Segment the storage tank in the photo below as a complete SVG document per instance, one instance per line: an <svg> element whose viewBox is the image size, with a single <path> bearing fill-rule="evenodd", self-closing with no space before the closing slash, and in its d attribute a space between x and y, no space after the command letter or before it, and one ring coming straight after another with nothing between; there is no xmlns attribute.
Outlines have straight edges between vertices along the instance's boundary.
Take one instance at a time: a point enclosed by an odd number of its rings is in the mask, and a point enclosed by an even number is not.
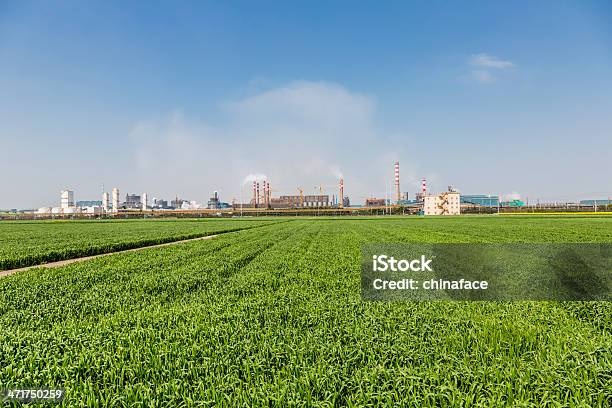
<svg viewBox="0 0 612 408"><path fill-rule="evenodd" d="M114 212L118 212L119 206L119 189L115 187L112 191L112 211Z"/></svg>
<svg viewBox="0 0 612 408"><path fill-rule="evenodd" d="M106 192L104 192L102 196L102 207L105 213L109 211L109 194Z"/></svg>

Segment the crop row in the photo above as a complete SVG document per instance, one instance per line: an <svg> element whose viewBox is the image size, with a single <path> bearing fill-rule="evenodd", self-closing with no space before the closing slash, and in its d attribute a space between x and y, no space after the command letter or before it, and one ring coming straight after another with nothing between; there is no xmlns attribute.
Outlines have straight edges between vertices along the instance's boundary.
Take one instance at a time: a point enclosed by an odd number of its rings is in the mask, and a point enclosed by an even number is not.
<svg viewBox="0 0 612 408"><path fill-rule="evenodd" d="M571 229L554 225L507 224L495 220L453 231L453 221L415 223L398 220L307 220L282 223L219 236L215 239L115 255L51 270L33 270L0 279L0 324L4 329L0 352L0 383L7 387L28 385L66 387L69 406L335 406L506 406L605 406L612 396L609 386L612 372L612 305L602 302L564 304L555 302L362 302L360 295L359 269L361 245L367 242L443 242L497 240L538 241L552 233L559 241L580 233L606 243L605 228L573 225Z"/></svg>
<svg viewBox="0 0 612 408"><path fill-rule="evenodd" d="M79 257L95 255L194 238L251 228L266 224L271 221L250 221L234 220L212 221L208 220L186 221L130 221L114 222L110 221L94 222L89 221L75 222L0 222L0 270L23 267Z"/></svg>

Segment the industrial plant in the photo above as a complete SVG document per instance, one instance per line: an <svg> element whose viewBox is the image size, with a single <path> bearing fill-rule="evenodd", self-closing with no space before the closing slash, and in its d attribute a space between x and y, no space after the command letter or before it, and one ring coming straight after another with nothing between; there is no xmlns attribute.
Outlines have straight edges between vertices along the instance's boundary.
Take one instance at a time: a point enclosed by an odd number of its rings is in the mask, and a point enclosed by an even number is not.
<svg viewBox="0 0 612 408"><path fill-rule="evenodd" d="M42 207L35 210L23 210L18 212L23 217L41 218L48 217L97 217L164 216L168 215L185 216L238 216L261 215L378 215L392 214L434 216L457 215L464 213L485 213L514 212L535 207L516 198L504 201L498 195L486 194L462 194L451 185L444 191L434 193L429 191L425 177L421 181L420 189L411 200L408 193L401 190L400 177L400 162L393 162L394 188L393 194L383 197L368 197L361 203L352 203L345 191L344 177L339 177L336 194L324 194L322 186L316 186L314 194L304 194L304 188L297 187L294 194L280 194L274 197L270 179L252 181L252 191L247 201L233 199L228 202L222 200L218 191L214 191L206 203L175 197L169 201L155 196L150 199L147 193L127 193L121 196L119 187L113 187L110 193L102 188L101 200L75 200L75 190L65 189L59 193L59 206ZM611 208L612 200L584 200L579 203L571 203L542 205L538 203L536 208L583 210L594 210Z"/></svg>

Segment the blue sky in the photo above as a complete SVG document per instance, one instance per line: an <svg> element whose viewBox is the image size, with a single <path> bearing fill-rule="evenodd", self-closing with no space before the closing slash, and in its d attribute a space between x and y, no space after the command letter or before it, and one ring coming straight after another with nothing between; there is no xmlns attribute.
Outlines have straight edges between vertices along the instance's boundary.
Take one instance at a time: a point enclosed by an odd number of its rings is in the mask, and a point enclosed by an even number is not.
<svg viewBox="0 0 612 408"><path fill-rule="evenodd" d="M609 2L300 2L54 2L0 1L0 175L0 208L57 205L61 188L75 189L76 199L96 199L104 182L107 191L118 185L122 193L146 191L152 196L205 200L216 189L226 201L248 195L248 188L241 186L249 175L266 174L277 194L293 194L299 185L307 191L322 183L329 194L335 193L338 173L345 177L346 191L357 204L370 196L382 196L392 178L392 160L401 162L402 189L413 195L421 178L426 176L433 191L441 191L451 183L464 193L518 194L531 200L559 201L612 196L612 7Z"/></svg>

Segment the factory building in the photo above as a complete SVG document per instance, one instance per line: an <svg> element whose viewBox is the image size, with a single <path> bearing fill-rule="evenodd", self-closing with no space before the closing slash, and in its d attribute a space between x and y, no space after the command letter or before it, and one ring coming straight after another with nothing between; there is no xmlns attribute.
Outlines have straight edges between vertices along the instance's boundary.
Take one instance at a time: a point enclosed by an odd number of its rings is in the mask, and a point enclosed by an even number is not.
<svg viewBox="0 0 612 408"><path fill-rule="evenodd" d="M74 199L74 191L70 190L63 190L61 191L60 202L60 208L63 209L67 209L75 206Z"/></svg>
<svg viewBox="0 0 612 408"><path fill-rule="evenodd" d="M124 204L123 203L123 208L128 209L141 209L142 205L141 196L133 194L126 194L126 198Z"/></svg>
<svg viewBox="0 0 612 408"><path fill-rule="evenodd" d="M81 200L76 202L77 209L86 214L92 214L96 215L104 213L103 205L102 207L103 202L99 200Z"/></svg>
<svg viewBox="0 0 612 408"><path fill-rule="evenodd" d="M152 200L152 204L151 207L155 209L167 209L171 208L168 206L168 201L160 198L155 198L155 196Z"/></svg>
<svg viewBox="0 0 612 408"><path fill-rule="evenodd" d="M189 205L189 202L186 200L175 197L174 201L173 199L172 201L171 199L170 208L177 209L182 209L183 205L184 204Z"/></svg>
<svg viewBox="0 0 612 408"><path fill-rule="evenodd" d="M99 200L78 200L80 201L76 201L76 206L79 207L83 208L88 207L101 207L103 203Z"/></svg>
<svg viewBox="0 0 612 408"><path fill-rule="evenodd" d="M503 207L521 207L525 206L525 203L523 201L516 199L509 201L500 202L500 206Z"/></svg>
<svg viewBox="0 0 612 408"><path fill-rule="evenodd" d="M333 199L328 195L322 194L304 195L302 188L298 187L299 194L295 195L282 195L278 197L272 197L272 189L269 182L265 180L261 182L254 181L252 185L252 199L247 203L240 203L232 202L233 209L246 208L277 209L302 208L327 208L336 207L340 208L350 206L350 200L344 194L344 181L340 177L339 184L339 193L338 198L334 195ZM320 191L323 191L322 187L319 187ZM220 203L222 209L224 203Z"/></svg>
<svg viewBox="0 0 612 408"><path fill-rule="evenodd" d="M330 199L329 195L305 195L304 198L303 206L306 207L329 207L330 205Z"/></svg>
<svg viewBox="0 0 612 408"><path fill-rule="evenodd" d="M213 195L209 200L207 204L207 208L210 209L223 209L230 208L232 207L228 204L230 203L222 202L220 200L219 195L217 191L214 191Z"/></svg>
<svg viewBox="0 0 612 408"><path fill-rule="evenodd" d="M500 203L498 195L492 195L461 195L461 204L466 205L485 207L497 207Z"/></svg>
<svg viewBox="0 0 612 408"><path fill-rule="evenodd" d="M103 207L101 206L87 206L82 208L82 212L86 214L88 214L99 215L104 213Z"/></svg>
<svg viewBox="0 0 612 408"><path fill-rule="evenodd" d="M309 208L330 207L330 199L329 195L283 195L275 199L271 197L269 203L271 208Z"/></svg>
<svg viewBox="0 0 612 408"><path fill-rule="evenodd" d="M460 194L455 191L448 191L437 195L428 195L424 196L423 205L423 211L424 215L460 215Z"/></svg>
<svg viewBox="0 0 612 408"><path fill-rule="evenodd" d="M582 200L580 201L580 205L589 206L603 206L612 205L612 199L591 199L587 200Z"/></svg>
<svg viewBox="0 0 612 408"><path fill-rule="evenodd" d="M383 198L367 198L365 202L365 206L368 207L377 207L384 206L387 204L387 200Z"/></svg>
<svg viewBox="0 0 612 408"><path fill-rule="evenodd" d="M329 195L283 195L279 197L269 197L266 202L262 200L255 208L255 201L253 200L245 204L235 203L231 206L235 209L244 208L280 209L299 208L327 208L332 207L332 202ZM348 197L344 197L343 204L346 207L351 206ZM221 208L225 208L226 203L220 203Z"/></svg>
<svg viewBox="0 0 612 408"><path fill-rule="evenodd" d="M207 208L210 209L216 209L220 208L220 200L217 191L214 191L213 195L209 200L207 204Z"/></svg>

